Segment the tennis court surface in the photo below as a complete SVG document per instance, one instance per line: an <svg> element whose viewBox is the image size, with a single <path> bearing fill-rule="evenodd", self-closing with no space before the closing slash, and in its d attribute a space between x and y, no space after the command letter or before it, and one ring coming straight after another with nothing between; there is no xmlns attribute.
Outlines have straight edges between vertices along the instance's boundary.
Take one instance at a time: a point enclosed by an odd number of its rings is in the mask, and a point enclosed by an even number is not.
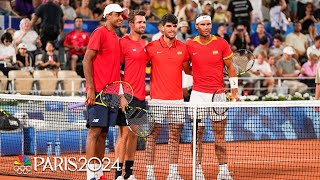
<svg viewBox="0 0 320 180"><path fill-rule="evenodd" d="M298 179L315 180L320 179L320 112L315 108L320 106L319 102L313 101L289 101L287 102L264 102L216 103L194 105L188 103L172 104L149 104L149 111L152 111L152 116L158 118L164 118L161 133L157 140L155 155L154 169L157 180L166 179L169 173L168 136L168 122L174 123L183 122L179 146L178 170L181 177L186 180L192 180L193 159L192 152L193 125L194 113L208 115L202 122L205 128L203 139L203 156L201 162L205 178L209 180L217 179L218 169L218 162L215 152L215 140L209 118L214 107L230 107L226 115L228 120L225 130L225 138L226 142L228 167L234 180ZM83 98L68 98L0 95L0 108L19 118L24 128L11 131L0 131L0 174L9 176L0 176L0 179L18 179L21 175L34 178L67 179L86 179L85 172L60 171L59 167L52 172L48 164L39 165L41 159L48 159L54 167L54 160L73 158L78 161L81 157L85 157L85 144L87 132L85 126L86 110L82 107L71 110L67 109L68 105L83 101ZM135 176L139 179L146 180L147 166L146 142L143 138L139 138L134 171ZM114 145L118 132L118 128L111 128L109 132L105 157L110 158L110 163L114 163ZM108 180L114 178L114 169L104 173ZM78 169L84 161L76 162ZM27 168L21 166L31 166L30 172ZM34 165L38 165L36 172ZM68 167L72 167L69 163Z"/></svg>

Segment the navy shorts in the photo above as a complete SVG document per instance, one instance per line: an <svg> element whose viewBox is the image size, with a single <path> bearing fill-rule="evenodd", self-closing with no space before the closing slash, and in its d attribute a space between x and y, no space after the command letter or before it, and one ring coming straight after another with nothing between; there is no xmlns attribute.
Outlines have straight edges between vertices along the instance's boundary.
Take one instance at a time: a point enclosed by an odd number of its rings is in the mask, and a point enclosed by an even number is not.
<svg viewBox="0 0 320 180"><path fill-rule="evenodd" d="M87 128L92 127L98 127L105 128L114 127L115 125L118 113L118 108L113 108L107 107L100 105L94 105L92 106L87 106L87 125L86 123ZM99 99L98 97L97 101Z"/></svg>
<svg viewBox="0 0 320 180"><path fill-rule="evenodd" d="M121 126L128 126L126 120L125 114L123 113L121 109L119 109L118 116L117 115L116 125ZM129 106L134 107L139 107L143 109L146 109L146 104L145 100L140 100L134 97L133 96L133 100L129 103Z"/></svg>

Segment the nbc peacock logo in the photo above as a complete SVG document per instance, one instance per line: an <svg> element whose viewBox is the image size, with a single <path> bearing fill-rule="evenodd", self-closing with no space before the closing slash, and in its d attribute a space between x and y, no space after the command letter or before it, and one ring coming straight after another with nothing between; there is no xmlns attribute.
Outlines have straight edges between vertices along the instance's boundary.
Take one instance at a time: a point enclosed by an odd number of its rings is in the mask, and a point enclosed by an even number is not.
<svg viewBox="0 0 320 180"><path fill-rule="evenodd" d="M14 168L13 166L14 171L18 174L26 174L31 173L31 169L32 169L31 165L31 161L30 158L24 155L20 155L16 158L18 159L14 161Z"/></svg>

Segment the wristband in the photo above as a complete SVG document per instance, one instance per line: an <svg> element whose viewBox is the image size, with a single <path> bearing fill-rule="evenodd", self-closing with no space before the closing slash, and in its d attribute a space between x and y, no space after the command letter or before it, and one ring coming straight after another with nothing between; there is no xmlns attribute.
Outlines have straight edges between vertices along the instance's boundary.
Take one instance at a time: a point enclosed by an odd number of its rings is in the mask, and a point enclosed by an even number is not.
<svg viewBox="0 0 320 180"><path fill-rule="evenodd" d="M229 80L230 85L231 89L239 88L238 87L238 77L230 77Z"/></svg>
<svg viewBox="0 0 320 180"><path fill-rule="evenodd" d="M119 91L118 95L123 95L124 93L123 88L121 83L119 87Z"/></svg>

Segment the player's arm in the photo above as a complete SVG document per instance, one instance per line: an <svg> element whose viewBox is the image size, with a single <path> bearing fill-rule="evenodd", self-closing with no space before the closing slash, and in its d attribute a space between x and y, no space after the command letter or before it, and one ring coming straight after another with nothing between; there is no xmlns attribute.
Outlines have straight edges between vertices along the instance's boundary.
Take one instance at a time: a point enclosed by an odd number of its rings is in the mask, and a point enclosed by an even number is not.
<svg viewBox="0 0 320 180"><path fill-rule="evenodd" d="M189 61L187 61L183 63L183 69L185 73L192 76L193 75L192 70L192 66L191 66Z"/></svg>
<svg viewBox="0 0 320 180"><path fill-rule="evenodd" d="M85 54L83 61L83 69L86 81L87 87L87 101L86 99L87 105L94 105L95 103L95 90L92 75L92 61L95 56L97 52L96 50L88 49Z"/></svg>
<svg viewBox="0 0 320 180"><path fill-rule="evenodd" d="M225 66L227 67L227 71L229 76L229 80L232 93L232 98L238 100L239 100L238 95L238 79L235 67L233 64L232 56L230 57L229 57L225 59L224 60Z"/></svg>

